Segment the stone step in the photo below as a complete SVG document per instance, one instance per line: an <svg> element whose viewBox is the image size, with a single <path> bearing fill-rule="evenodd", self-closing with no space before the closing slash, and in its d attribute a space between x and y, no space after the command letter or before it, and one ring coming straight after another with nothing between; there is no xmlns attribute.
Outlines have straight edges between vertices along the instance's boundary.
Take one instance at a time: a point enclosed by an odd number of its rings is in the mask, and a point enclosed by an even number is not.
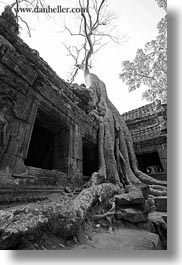
<svg viewBox="0 0 182 265"><path fill-rule="evenodd" d="M2 209L12 206L10 205L15 205L25 203L35 202L38 201L45 200L49 194L59 193L59 194L64 191L64 187L58 187L46 185L40 186L42 185L33 186L35 185L5 185L0 187L0 209Z"/></svg>
<svg viewBox="0 0 182 265"><path fill-rule="evenodd" d="M154 197L155 204L156 208L157 211L162 212L167 212L167 196L161 196L157 197Z"/></svg>
<svg viewBox="0 0 182 265"><path fill-rule="evenodd" d="M36 195L38 196L32 195L27 195L25 196L13 196L15 197L11 196L5 197L0 196L0 203L4 203L19 202L32 201L39 200L43 200L47 199L47 196L39 195L40 196Z"/></svg>
<svg viewBox="0 0 182 265"><path fill-rule="evenodd" d="M39 175L50 176L55 176L57 175L62 176L66 176L66 173L64 172L52 169L53 170L39 168L33 167L29 167L31 166L27 167L27 171L29 175L30 174L31 176L31 174L41 176Z"/></svg>
<svg viewBox="0 0 182 265"><path fill-rule="evenodd" d="M117 208L118 208L129 205L144 205L145 203L145 199L143 193L143 187L128 185L123 192L123 193L115 195L114 197L116 201ZM148 197L147 195L146 198Z"/></svg>
<svg viewBox="0 0 182 265"><path fill-rule="evenodd" d="M65 187L69 188L70 192L72 192L75 188L75 184L70 184L69 186L63 185L65 186L45 185L23 185L10 184L6 185L0 185L0 209L5 208L5 206L9 206L12 204L18 204L25 203L34 202L46 199L48 195L57 193L60 194L67 191L65 191Z"/></svg>
<svg viewBox="0 0 182 265"><path fill-rule="evenodd" d="M31 167L27 167L27 173L13 174L14 182L15 180L16 184L25 185L49 185L58 185L59 183L63 185L67 185L69 181L68 180L68 175L64 172L56 170L51 170L39 168Z"/></svg>
<svg viewBox="0 0 182 265"><path fill-rule="evenodd" d="M25 203L29 203L33 202L42 201L48 199L48 197L44 195L32 195L28 194L30 195L18 196L11 196L3 197L5 196L0 196L0 208L1 210L7 208L11 206Z"/></svg>
<svg viewBox="0 0 182 265"><path fill-rule="evenodd" d="M146 200L148 199L149 191L148 185L141 183L139 184L131 185L127 185L125 188L126 191L128 192L132 192L137 189L141 190L142 193L145 200Z"/></svg>
<svg viewBox="0 0 182 265"><path fill-rule="evenodd" d="M147 221L148 217L148 213L146 212L142 212L142 211L131 208L126 208L128 209L122 209L116 212L115 214L115 218L118 220L124 220L134 224Z"/></svg>
<svg viewBox="0 0 182 265"><path fill-rule="evenodd" d="M150 212L148 216L149 219L153 219L151 218L156 219L154 218L158 219L156 218L162 218L167 225L167 212L163 212L155 211L154 212Z"/></svg>
<svg viewBox="0 0 182 265"><path fill-rule="evenodd" d="M20 194L39 194L45 193L60 192L64 190L64 188L63 187L47 186L23 186L19 185L21 186L15 186L8 188L4 188L0 187L0 196L4 196Z"/></svg>

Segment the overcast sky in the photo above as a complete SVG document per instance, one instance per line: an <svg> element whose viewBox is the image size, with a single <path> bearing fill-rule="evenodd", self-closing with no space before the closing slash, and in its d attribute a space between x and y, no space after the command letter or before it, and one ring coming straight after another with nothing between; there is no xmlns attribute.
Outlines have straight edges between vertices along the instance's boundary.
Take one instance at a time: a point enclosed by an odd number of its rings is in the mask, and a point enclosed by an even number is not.
<svg viewBox="0 0 182 265"><path fill-rule="evenodd" d="M156 0L108 0L108 8L113 10L117 15L118 19L116 21L118 33L127 35L127 41L122 45L116 45L115 43L111 43L98 52L94 59L92 72L98 75L106 84L108 95L111 100L121 113L141 106L148 103L140 98L144 89L139 89L133 92L129 93L128 88L119 78L119 74L121 71L121 62L124 60L132 60L135 56L137 48L144 48L145 43L155 38L157 33L156 27L159 20L165 15L163 9L159 8L155 1ZM63 79L67 80L68 76L68 73L73 62L70 57L68 57L65 48L62 44L63 42L68 41L68 34L61 33L61 28L63 24L64 18L63 14L54 14L53 18L48 18L43 14L27 14L22 15L32 29L31 32L31 39L28 35L25 28L21 33L21 36L26 43L31 47L39 51L40 55L57 73ZM48 1L52 8L58 4L64 7L75 7L76 0L51 0L53 1ZM69 13L65 15L69 23L74 23L75 15ZM82 74L81 72L76 80L79 84L83 82ZM6 3L12 3L12 0L5 0ZM2 11L3 4L3 0L0 3Z"/></svg>

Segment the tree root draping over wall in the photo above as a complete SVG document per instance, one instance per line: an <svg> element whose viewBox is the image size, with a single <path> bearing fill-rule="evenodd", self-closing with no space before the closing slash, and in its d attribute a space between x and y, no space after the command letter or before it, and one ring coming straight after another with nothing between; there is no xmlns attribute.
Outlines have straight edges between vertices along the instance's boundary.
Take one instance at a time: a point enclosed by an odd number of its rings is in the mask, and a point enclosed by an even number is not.
<svg viewBox="0 0 182 265"><path fill-rule="evenodd" d="M89 21L83 12L81 12L82 19L83 33L85 37L85 47L89 46L85 50L85 56L83 59L81 64L77 64L78 69L84 70L84 77L88 92L92 98L91 102L93 107L89 114L91 116L99 123L98 143L99 163L98 177L102 176L110 182L116 184L122 188L130 184L135 184L144 183L150 185L155 185L166 186L167 182L156 180L138 170L137 163L132 140L130 133L125 123L120 114L110 101L107 95L106 85L97 75L90 73L89 64L94 52L94 43L92 37L95 33L95 29L99 28L99 10L98 13L96 22L92 28L92 16ZM96 183L97 175L94 173L91 177L90 185ZM102 10L102 4L106 1L102 1L100 8ZM164 192L157 189L157 193ZM153 187L151 191L156 190Z"/></svg>
<svg viewBox="0 0 182 265"><path fill-rule="evenodd" d="M95 171L90 180L90 185L97 183L96 179L101 177L101 175L110 182L116 184L121 188L125 187L126 185L143 183L151 186L149 190L152 195L158 196L167 194L167 182L163 181L157 180L140 171L137 166L137 162L136 157L134 150L133 143L130 132L121 116L117 110L108 98L105 85L95 74L90 74L90 86L89 88L91 92L94 109L90 112L90 116L94 117L99 124L98 144L99 150L99 163L100 167L98 171L98 176Z"/></svg>

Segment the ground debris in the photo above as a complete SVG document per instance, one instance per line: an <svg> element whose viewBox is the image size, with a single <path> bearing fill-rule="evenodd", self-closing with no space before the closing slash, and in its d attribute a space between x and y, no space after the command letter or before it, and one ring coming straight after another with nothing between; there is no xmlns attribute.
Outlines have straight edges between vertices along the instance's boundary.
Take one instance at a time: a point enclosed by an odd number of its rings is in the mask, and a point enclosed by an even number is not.
<svg viewBox="0 0 182 265"><path fill-rule="evenodd" d="M19 248L23 238L31 234L36 242L38 236L40 238L43 231L59 236L61 238L67 239L75 235L78 230L80 226L84 221L90 209L100 195L103 199L110 198L117 193L117 187L110 183L105 183L100 185L91 187L87 189L85 189L74 198L69 198L65 196L60 197L60 200L48 200L40 203L36 203L19 206L0 211L0 230L1 234L0 243L0 249L4 249Z"/></svg>

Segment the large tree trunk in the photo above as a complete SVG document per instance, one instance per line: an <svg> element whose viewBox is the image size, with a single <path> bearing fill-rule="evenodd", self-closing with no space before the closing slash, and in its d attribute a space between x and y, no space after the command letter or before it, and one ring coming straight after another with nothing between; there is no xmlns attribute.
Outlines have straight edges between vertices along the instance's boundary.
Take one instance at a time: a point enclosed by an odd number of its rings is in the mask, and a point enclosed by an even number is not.
<svg viewBox="0 0 182 265"><path fill-rule="evenodd" d="M161 195L166 194L167 190L165 186L167 186L167 182L157 180L140 171L137 166L137 162L136 157L134 150L133 143L131 136L126 124L117 110L108 98L105 85L96 75L90 73L91 79L91 84L89 88L92 92L92 97L94 104L94 110L91 111L90 115L94 116L97 120L99 124L99 135L98 139L100 168L98 172L99 174L103 172L106 176L109 182L119 185L121 187L125 186L129 184L133 184L144 183L152 186L150 190L152 194ZM162 190L158 189L154 185L164 186ZM95 179L95 173L94 176Z"/></svg>

